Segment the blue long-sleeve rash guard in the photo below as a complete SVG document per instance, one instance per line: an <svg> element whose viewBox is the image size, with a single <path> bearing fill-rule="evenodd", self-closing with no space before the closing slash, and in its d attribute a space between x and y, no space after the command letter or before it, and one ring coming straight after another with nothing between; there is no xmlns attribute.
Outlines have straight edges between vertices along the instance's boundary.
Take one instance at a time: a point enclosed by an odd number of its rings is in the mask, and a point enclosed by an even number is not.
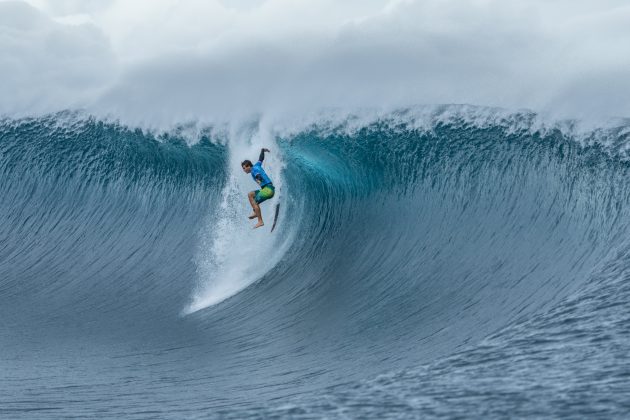
<svg viewBox="0 0 630 420"><path fill-rule="evenodd" d="M262 162L264 159L264 148L260 154L258 162L252 167L251 174L254 181L258 183L262 189L265 186L273 183L262 167Z"/></svg>

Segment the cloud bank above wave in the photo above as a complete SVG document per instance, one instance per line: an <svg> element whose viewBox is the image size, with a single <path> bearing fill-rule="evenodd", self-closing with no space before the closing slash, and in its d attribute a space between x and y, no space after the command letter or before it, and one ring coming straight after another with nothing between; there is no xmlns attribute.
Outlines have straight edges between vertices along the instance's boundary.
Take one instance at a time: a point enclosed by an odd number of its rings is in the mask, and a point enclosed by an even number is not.
<svg viewBox="0 0 630 420"><path fill-rule="evenodd" d="M192 119L206 121L230 119L256 114L299 113L323 108L392 107L422 104L463 103L511 108L527 108L561 117L630 116L630 50L629 7L621 1L539 1L517 4L494 0L460 1L351 1L340 4L331 0L303 2L276 0L204 1L200 0L78 1L32 0L28 2L0 1L0 114L21 115L77 108L135 123L165 124Z"/></svg>

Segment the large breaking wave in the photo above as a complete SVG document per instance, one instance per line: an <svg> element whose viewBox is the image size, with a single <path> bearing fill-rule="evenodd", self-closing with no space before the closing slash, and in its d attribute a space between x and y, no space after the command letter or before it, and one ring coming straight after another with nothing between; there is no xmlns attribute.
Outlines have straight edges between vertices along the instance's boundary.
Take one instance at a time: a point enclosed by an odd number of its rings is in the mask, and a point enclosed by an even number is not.
<svg viewBox="0 0 630 420"><path fill-rule="evenodd" d="M12 386L1 386L5 405L11 413L42 412L116 415L152 412L175 416L203 408L218 410L239 401L264 407L289 395L371 377L377 374L430 362L474 346L488 335L552 310L577 295L614 262L628 237L627 124L577 133L574 123L540 126L534 114L445 107L428 110L407 110L364 121L356 117L321 121L296 128L266 130L259 120L228 131L210 127L197 133L191 145L184 126L164 135L74 115L61 114L38 119L4 120L0 126L1 221L0 226L0 331ZM250 230L246 193L253 185L237 163L253 156L262 144L272 149L268 165L280 192L275 202L262 205L267 221L276 202L282 204L278 231ZM70 386L105 396L102 382L117 387L118 404L60 392ZM32 380L27 387L15 385L29 375L28 363L43 359L40 375L49 381ZM41 398L26 403L21 394L35 387ZM63 358L72 358L73 373L59 372Z"/></svg>

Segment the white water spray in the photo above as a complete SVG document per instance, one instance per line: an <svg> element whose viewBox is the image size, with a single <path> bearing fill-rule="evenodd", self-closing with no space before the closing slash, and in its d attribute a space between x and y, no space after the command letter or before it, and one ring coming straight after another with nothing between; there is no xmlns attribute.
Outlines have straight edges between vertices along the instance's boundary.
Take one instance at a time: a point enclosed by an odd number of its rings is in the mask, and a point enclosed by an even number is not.
<svg viewBox="0 0 630 420"><path fill-rule="evenodd" d="M229 143L229 176L223 191L218 214L209 217L203 232L197 257L198 286L191 304L184 310L184 314L192 313L225 300L261 278L280 261L291 242L291 229L280 228L270 234L276 204L280 201L283 189L282 178L282 162L280 152L273 139L265 130L259 130L258 132L232 133ZM248 192L257 189L249 174L244 173L241 167L241 161L245 159L256 160L262 147L270 148L270 153L266 154L263 166L276 186L276 195L260 206L265 225L257 229L253 229L256 220L250 220L246 217L253 212L247 197Z"/></svg>

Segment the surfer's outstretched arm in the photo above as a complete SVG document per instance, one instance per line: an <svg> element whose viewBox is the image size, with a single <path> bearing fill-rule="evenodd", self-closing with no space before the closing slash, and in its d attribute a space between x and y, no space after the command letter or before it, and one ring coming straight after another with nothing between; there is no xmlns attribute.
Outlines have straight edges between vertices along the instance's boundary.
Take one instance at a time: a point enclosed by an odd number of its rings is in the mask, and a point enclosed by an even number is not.
<svg viewBox="0 0 630 420"><path fill-rule="evenodd" d="M262 148L259 156L259 160L261 163L264 159L264 156L265 152L270 152L270 150L265 148Z"/></svg>

